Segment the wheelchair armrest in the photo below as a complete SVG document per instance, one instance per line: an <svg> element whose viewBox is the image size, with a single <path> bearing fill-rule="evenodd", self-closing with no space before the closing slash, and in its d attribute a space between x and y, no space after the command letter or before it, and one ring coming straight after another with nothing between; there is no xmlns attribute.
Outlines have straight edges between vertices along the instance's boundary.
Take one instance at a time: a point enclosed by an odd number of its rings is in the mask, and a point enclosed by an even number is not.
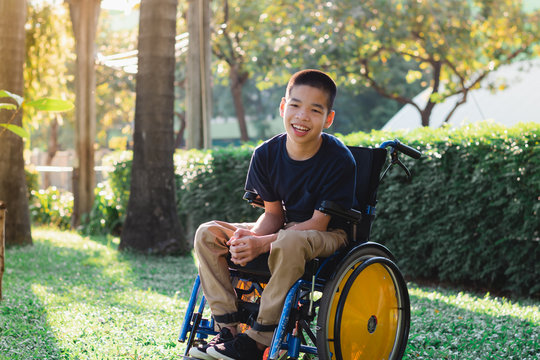
<svg viewBox="0 0 540 360"><path fill-rule="evenodd" d="M327 214L340 217L347 221L354 223L358 223L362 218L362 213L354 209L346 209L336 203L332 201L323 201L319 210L324 213Z"/></svg>
<svg viewBox="0 0 540 360"><path fill-rule="evenodd" d="M244 193L243 199L245 200L251 205L255 207L265 208L264 207L264 202L260 197L258 194L248 191Z"/></svg>

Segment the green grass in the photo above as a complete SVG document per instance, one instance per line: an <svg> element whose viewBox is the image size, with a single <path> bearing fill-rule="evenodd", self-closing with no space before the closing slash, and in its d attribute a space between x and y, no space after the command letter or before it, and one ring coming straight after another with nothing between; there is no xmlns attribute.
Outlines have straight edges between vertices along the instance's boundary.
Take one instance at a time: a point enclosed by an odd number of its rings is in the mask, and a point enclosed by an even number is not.
<svg viewBox="0 0 540 360"><path fill-rule="evenodd" d="M38 228L33 230L34 246L8 249L6 253L6 272L4 276L4 299L0 304L0 359L177 359L184 347L176 341L196 270L193 257L151 257L137 254L116 252L118 239L110 237L82 237L75 233ZM479 297L468 293L422 287L410 284L412 311L411 332L406 357L410 359L536 359L540 351L540 313L538 303L531 300L512 301L487 295Z"/></svg>

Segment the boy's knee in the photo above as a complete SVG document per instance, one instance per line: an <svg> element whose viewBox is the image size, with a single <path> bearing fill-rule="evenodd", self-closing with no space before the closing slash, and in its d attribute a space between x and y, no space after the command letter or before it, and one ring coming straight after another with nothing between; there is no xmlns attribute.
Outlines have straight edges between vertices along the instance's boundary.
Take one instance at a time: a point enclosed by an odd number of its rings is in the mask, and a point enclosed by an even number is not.
<svg viewBox="0 0 540 360"><path fill-rule="evenodd" d="M196 252L204 245L205 240L209 239L208 233L209 234L210 234L212 226L216 226L214 221L209 221L211 222L207 222L200 225L197 230L194 237L194 248Z"/></svg>

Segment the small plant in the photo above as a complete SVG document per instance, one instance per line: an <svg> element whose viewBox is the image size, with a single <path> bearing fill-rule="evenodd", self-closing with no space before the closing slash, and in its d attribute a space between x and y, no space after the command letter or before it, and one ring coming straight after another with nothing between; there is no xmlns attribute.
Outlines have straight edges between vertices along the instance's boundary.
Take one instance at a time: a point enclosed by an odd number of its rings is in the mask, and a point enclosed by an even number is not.
<svg viewBox="0 0 540 360"><path fill-rule="evenodd" d="M68 101L58 99L46 98L42 98L31 101L27 101L22 97L5 90L0 90L0 98L11 98L16 103L0 103L0 111L1 109L14 111L7 123L1 123L0 127L5 128L0 131L0 136L7 130L8 130L23 138L29 138L29 134L24 128L13 123L14 120L18 113L25 107L32 107L39 111L60 112L71 110L74 107L72 103Z"/></svg>
<svg viewBox="0 0 540 360"><path fill-rule="evenodd" d="M47 189L38 191L34 190L31 191L30 208L30 212L33 224L38 225L50 225L62 229L69 229L73 210L73 197L71 193L58 190L56 187L51 187Z"/></svg>

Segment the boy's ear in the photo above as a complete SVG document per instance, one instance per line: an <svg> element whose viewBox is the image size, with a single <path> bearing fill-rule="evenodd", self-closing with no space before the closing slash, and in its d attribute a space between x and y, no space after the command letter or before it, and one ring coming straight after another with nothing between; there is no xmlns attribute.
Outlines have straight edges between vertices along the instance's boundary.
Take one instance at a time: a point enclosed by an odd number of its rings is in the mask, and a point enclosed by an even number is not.
<svg viewBox="0 0 540 360"><path fill-rule="evenodd" d="M280 112L280 116L282 117L284 116L284 112L286 101L285 97L282 97L279 108Z"/></svg>
<svg viewBox="0 0 540 360"><path fill-rule="evenodd" d="M329 128L332 124L335 116L335 111L333 110L331 110L327 117L326 121L325 122L324 127L325 129Z"/></svg>

